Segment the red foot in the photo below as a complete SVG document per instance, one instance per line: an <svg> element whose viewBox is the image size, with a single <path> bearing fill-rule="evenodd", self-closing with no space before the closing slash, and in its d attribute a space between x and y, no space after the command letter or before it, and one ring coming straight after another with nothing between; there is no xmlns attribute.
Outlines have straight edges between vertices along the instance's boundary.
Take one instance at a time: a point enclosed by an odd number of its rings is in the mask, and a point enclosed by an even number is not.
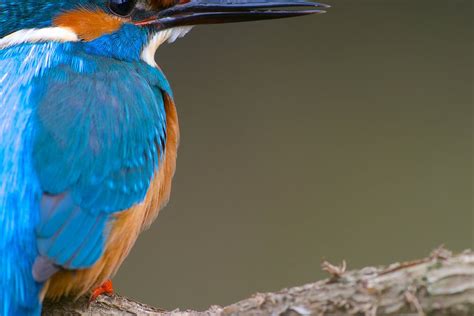
<svg viewBox="0 0 474 316"><path fill-rule="evenodd" d="M96 300L99 296L104 294L107 295L113 295L114 293L113 285L111 280L107 280L99 287L94 290L93 291L91 295L90 300L92 302Z"/></svg>

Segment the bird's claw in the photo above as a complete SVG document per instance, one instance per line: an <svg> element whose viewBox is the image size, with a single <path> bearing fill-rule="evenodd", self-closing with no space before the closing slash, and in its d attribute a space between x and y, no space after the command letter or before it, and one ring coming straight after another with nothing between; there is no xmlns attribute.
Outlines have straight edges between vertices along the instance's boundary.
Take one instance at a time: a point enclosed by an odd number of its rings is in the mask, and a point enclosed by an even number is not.
<svg viewBox="0 0 474 316"><path fill-rule="evenodd" d="M104 294L110 296L114 294L114 292L113 285L111 280L106 280L102 285L95 289L93 291L90 297L89 302L94 302L99 296Z"/></svg>

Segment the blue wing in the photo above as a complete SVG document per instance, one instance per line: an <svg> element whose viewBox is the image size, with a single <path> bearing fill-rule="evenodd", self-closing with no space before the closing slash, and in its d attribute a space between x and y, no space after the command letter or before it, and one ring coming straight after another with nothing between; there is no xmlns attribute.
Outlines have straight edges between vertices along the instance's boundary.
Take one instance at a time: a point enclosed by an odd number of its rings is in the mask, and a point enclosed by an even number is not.
<svg viewBox="0 0 474 316"><path fill-rule="evenodd" d="M108 226L112 213L124 210L143 200L163 152L166 139L166 116L164 108L163 94L169 87L161 72L143 64L120 62L110 58L94 57L74 50L72 44L64 50L61 58L67 58L67 62L63 62L51 67L33 82L30 98L37 104L34 118L36 130L33 151L34 166L43 192L40 209L40 219L37 228L38 248L40 255L47 258L55 264L73 269L84 268L93 264L102 254Z"/></svg>

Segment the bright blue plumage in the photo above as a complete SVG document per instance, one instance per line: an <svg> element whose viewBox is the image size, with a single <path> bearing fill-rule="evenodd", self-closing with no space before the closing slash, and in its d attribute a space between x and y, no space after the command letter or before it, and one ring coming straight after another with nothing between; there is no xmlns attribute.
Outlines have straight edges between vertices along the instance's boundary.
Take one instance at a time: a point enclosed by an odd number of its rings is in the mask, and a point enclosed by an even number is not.
<svg viewBox="0 0 474 316"><path fill-rule="evenodd" d="M139 233L150 224L169 198L179 139L179 125L170 87L165 77L156 66L153 55L160 44L185 35L196 24L236 22L297 16L324 12L316 8L325 5L299 0L196 0L182 1L160 0L0 0L0 316L40 315L42 294L53 297L85 294L114 274L132 247ZM284 10L297 5L297 10Z"/></svg>
<svg viewBox="0 0 474 316"><path fill-rule="evenodd" d="M55 265L73 269L91 266L102 253L111 213L123 210L143 200L154 172L158 168L166 139L166 117L163 100L163 92L172 95L168 84L161 72L139 60L139 50L116 49L113 58L103 56L105 51L118 44L121 34L115 34L115 39L101 40L90 42L25 44L0 50L0 135L0 227L6 227L0 234L0 287L5 290L0 293L0 314L5 315L37 314L40 306L38 297L42 284L34 281L31 274L35 260L42 258ZM120 30L135 46L144 46L148 34L136 28L125 26ZM17 270L19 261L23 268Z"/></svg>
<svg viewBox="0 0 474 316"><path fill-rule="evenodd" d="M0 315L9 315L38 314L40 306L38 301L38 297L41 285L34 281L31 275L31 268L37 254L35 237L33 232L39 216L39 200L41 193L40 186L33 167L32 148L34 133L31 123L34 109L34 105L29 102L23 102L28 98L29 90L27 83L28 78L21 80L15 75L21 67L21 61L28 57L28 52L17 50L16 52L0 51L0 123L0 197L0 290Z"/></svg>

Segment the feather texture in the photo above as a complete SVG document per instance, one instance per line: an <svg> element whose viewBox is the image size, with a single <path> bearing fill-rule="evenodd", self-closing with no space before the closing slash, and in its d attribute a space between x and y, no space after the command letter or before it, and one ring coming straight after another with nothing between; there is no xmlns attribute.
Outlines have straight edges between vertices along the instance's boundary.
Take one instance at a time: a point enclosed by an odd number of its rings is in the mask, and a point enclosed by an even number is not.
<svg viewBox="0 0 474 316"><path fill-rule="evenodd" d="M51 259L57 264L70 269L86 268L95 262L102 251L97 252L95 257L90 255L95 248L102 249L107 234L105 230L109 214L126 209L143 200L162 156L166 137L166 120L162 93L155 78L152 83L140 74L146 69L135 64L97 56L93 58L86 54L75 51L70 52L79 63L80 68L64 64L52 68L39 80L33 82L32 98L38 101L35 122L37 130L33 148L34 163L42 189L45 193L41 207L40 223L37 228L39 254ZM95 244L88 241L95 238ZM146 71L155 71L151 67Z"/></svg>
<svg viewBox="0 0 474 316"><path fill-rule="evenodd" d="M15 75L22 66L22 61L28 57L28 51L7 52L0 50L0 195L0 315L38 315L40 306L38 295L42 286L31 277L31 270L36 254L36 242L34 234L34 227L38 221L40 188L33 167L32 148L34 129L31 124L34 108L29 101L30 88L26 85L28 78L17 78Z"/></svg>
<svg viewBox="0 0 474 316"><path fill-rule="evenodd" d="M125 26L120 30L132 36L136 50L117 49L114 56L103 51L119 44L119 34L110 35L109 40L99 39L91 42L39 43L16 45L0 50L0 221L0 287L0 315L37 315L40 305L39 296L43 283L59 266L70 269L86 268L92 266L104 252L104 245L117 214L143 201L153 178L163 161L167 139L167 119L163 98L172 96L168 82L161 72L140 60L140 51L148 37L147 33Z"/></svg>
<svg viewBox="0 0 474 316"><path fill-rule="evenodd" d="M172 100L169 96L165 94L165 107L167 119L167 134L165 156L158 170L155 174L144 201L123 212L115 214L107 240L103 256L94 264L90 268L77 271L63 270L54 275L47 284L46 297L56 299L65 296L72 296L77 297L84 294L90 289L99 286L107 279L113 276L131 249L141 231L147 228L156 217L160 209L166 205L170 195L172 178L175 170L177 150L179 139L179 129L176 109Z"/></svg>

